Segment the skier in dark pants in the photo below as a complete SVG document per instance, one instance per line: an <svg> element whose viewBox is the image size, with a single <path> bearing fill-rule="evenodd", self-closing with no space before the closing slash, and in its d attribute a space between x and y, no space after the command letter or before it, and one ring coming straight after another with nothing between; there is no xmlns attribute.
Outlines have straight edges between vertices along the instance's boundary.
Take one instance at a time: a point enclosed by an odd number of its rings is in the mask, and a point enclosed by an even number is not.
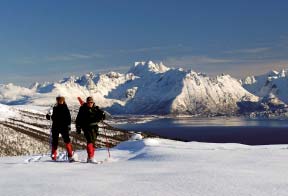
<svg viewBox="0 0 288 196"><path fill-rule="evenodd" d="M76 120L76 131L79 135L81 133L81 129L83 130L87 143L87 153L88 155L87 162L96 162L94 158L94 156L95 142L98 134L98 124L100 121L105 119L105 115L104 111L100 110L98 106L96 106L94 102L92 97L87 97L86 102L80 107Z"/></svg>
<svg viewBox="0 0 288 196"><path fill-rule="evenodd" d="M74 162L72 146L69 136L69 132L71 129L71 117L70 112L65 102L65 98L63 96L59 96L55 98L57 102L53 108L53 112L51 118L53 122L52 125L52 147L51 156L52 160L56 160L57 156L57 149L58 145L59 133L61 134L65 144L68 155L68 158L70 162ZM47 113L46 117L49 121L50 119L50 115L48 114Z"/></svg>

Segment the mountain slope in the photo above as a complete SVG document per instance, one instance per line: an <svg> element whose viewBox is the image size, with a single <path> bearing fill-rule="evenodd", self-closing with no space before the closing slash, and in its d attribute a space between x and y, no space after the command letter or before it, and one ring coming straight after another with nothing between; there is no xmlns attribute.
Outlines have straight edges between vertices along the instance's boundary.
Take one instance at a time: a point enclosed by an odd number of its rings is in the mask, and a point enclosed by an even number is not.
<svg viewBox="0 0 288 196"><path fill-rule="evenodd" d="M273 71L271 71L265 74L258 76L249 76L242 80L243 87L249 91L250 92L260 97L265 99L270 98L275 100L279 102L279 103L283 102L287 104L288 102L288 89L287 91L288 83L288 75L287 70L282 70L281 72Z"/></svg>
<svg viewBox="0 0 288 196"><path fill-rule="evenodd" d="M10 104L23 104L47 106L54 102L55 97L60 94L66 97L67 103L73 107L78 107L76 96L84 98L88 96L92 96L96 99L96 104L105 109L113 114L202 114L234 114L237 110L237 103L246 100L258 101L258 98L245 90L237 80L227 75L223 75L211 78L201 73L197 73L193 71L187 71L180 69L169 68L162 64L157 64L149 61L147 62L136 62L126 74L112 72L105 74L97 74L90 73L80 77L70 77L55 83L46 83L40 84L36 83L31 88L27 88L5 85L0 86L0 98L1 103ZM21 89L20 94L13 89Z"/></svg>
<svg viewBox="0 0 288 196"><path fill-rule="evenodd" d="M200 114L204 113L209 114L216 114L220 113L225 114L235 113L237 109L236 103L244 100L257 101L258 98L244 90L239 82L235 79L228 75L223 75L211 78L203 74L198 74L192 71L186 74L183 83L183 87L180 95L174 100L173 105L173 109L180 112L185 110L189 113L196 114Z"/></svg>
<svg viewBox="0 0 288 196"><path fill-rule="evenodd" d="M0 104L0 156L11 156L20 155L39 154L48 153L50 150L50 132L51 122L45 119L45 115L48 109L47 107L34 107L34 109L30 106L18 107L12 106L8 106ZM128 139L133 134L121 129L116 129L100 123L99 135L96 142L97 146L100 147L106 146L108 141L108 146L113 146ZM72 122L72 130L70 136L74 149L86 149L86 142L83 135L76 134L74 121L75 119L77 110L71 110ZM59 149L61 150L65 145L60 137L59 140Z"/></svg>

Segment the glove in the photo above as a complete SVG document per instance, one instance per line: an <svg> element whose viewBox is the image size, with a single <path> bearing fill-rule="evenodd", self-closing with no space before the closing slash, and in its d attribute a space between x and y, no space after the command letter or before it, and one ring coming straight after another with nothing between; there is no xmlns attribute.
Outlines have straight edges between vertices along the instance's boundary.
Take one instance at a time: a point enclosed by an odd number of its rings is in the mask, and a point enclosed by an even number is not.
<svg viewBox="0 0 288 196"><path fill-rule="evenodd" d="M71 131L71 125L68 125L67 129L68 127L68 131Z"/></svg>
<svg viewBox="0 0 288 196"><path fill-rule="evenodd" d="M49 114L46 114L46 119L48 120L52 119L51 118Z"/></svg>

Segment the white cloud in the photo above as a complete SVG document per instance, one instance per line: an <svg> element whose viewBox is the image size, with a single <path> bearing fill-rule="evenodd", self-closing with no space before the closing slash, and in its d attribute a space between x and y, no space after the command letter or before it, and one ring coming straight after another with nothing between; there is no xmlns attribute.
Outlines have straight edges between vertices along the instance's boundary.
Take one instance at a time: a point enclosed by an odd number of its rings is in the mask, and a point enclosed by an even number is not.
<svg viewBox="0 0 288 196"><path fill-rule="evenodd" d="M75 53L73 54L62 55L56 56L50 56L46 58L48 62L49 61L70 61L82 59L86 59L99 58L103 58L104 56L105 55L95 53L93 54L79 54Z"/></svg>
<svg viewBox="0 0 288 196"><path fill-rule="evenodd" d="M184 66L189 65L197 65L202 64L200 65L212 64L227 63L231 63L235 61L231 59L217 58L213 58L206 56L183 56L181 57L170 57L163 61L165 64L170 65Z"/></svg>

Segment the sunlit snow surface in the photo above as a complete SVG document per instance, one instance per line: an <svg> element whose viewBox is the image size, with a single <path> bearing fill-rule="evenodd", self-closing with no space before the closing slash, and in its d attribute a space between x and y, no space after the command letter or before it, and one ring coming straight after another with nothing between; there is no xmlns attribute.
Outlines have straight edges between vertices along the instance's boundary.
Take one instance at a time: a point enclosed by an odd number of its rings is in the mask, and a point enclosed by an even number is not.
<svg viewBox="0 0 288 196"><path fill-rule="evenodd" d="M112 114L135 114L139 115L146 114L200 114L204 115L219 114L233 114L237 109L237 103L244 101L257 101L258 98L244 89L238 80L228 75L223 74L215 77L210 77L202 73L198 73L191 70L186 70L167 67L161 63L159 64L149 61L147 62L138 62L125 74L111 72L104 74L95 74L91 73L78 77L72 76L57 82L47 82L42 84L36 83L29 88L19 86L12 84L0 84L0 103L11 105L28 105L49 106L55 102L55 97L60 95L64 96L69 107L78 109L79 105L77 97L84 99L88 96L93 96L95 103Z"/></svg>
<svg viewBox="0 0 288 196"><path fill-rule="evenodd" d="M4 120L10 117L20 116L16 113L16 112L14 108L1 104L0 105L0 121Z"/></svg>
<svg viewBox="0 0 288 196"><path fill-rule="evenodd" d="M102 164L70 163L61 161L52 163L48 155L39 155L23 157L8 157L0 159L0 169L1 173L0 184L0 195L68 195L139 195L151 196L155 195L184 196L188 195L223 196L253 195L266 196L286 195L288 191L288 169L287 165L288 159L288 145L259 146L255 147L237 144L219 144L190 142L186 143L160 139L144 139L146 140L127 141L110 150L112 158ZM106 160L108 155L107 149L100 149L96 151L96 160ZM86 161L86 151L77 152L81 161Z"/></svg>

